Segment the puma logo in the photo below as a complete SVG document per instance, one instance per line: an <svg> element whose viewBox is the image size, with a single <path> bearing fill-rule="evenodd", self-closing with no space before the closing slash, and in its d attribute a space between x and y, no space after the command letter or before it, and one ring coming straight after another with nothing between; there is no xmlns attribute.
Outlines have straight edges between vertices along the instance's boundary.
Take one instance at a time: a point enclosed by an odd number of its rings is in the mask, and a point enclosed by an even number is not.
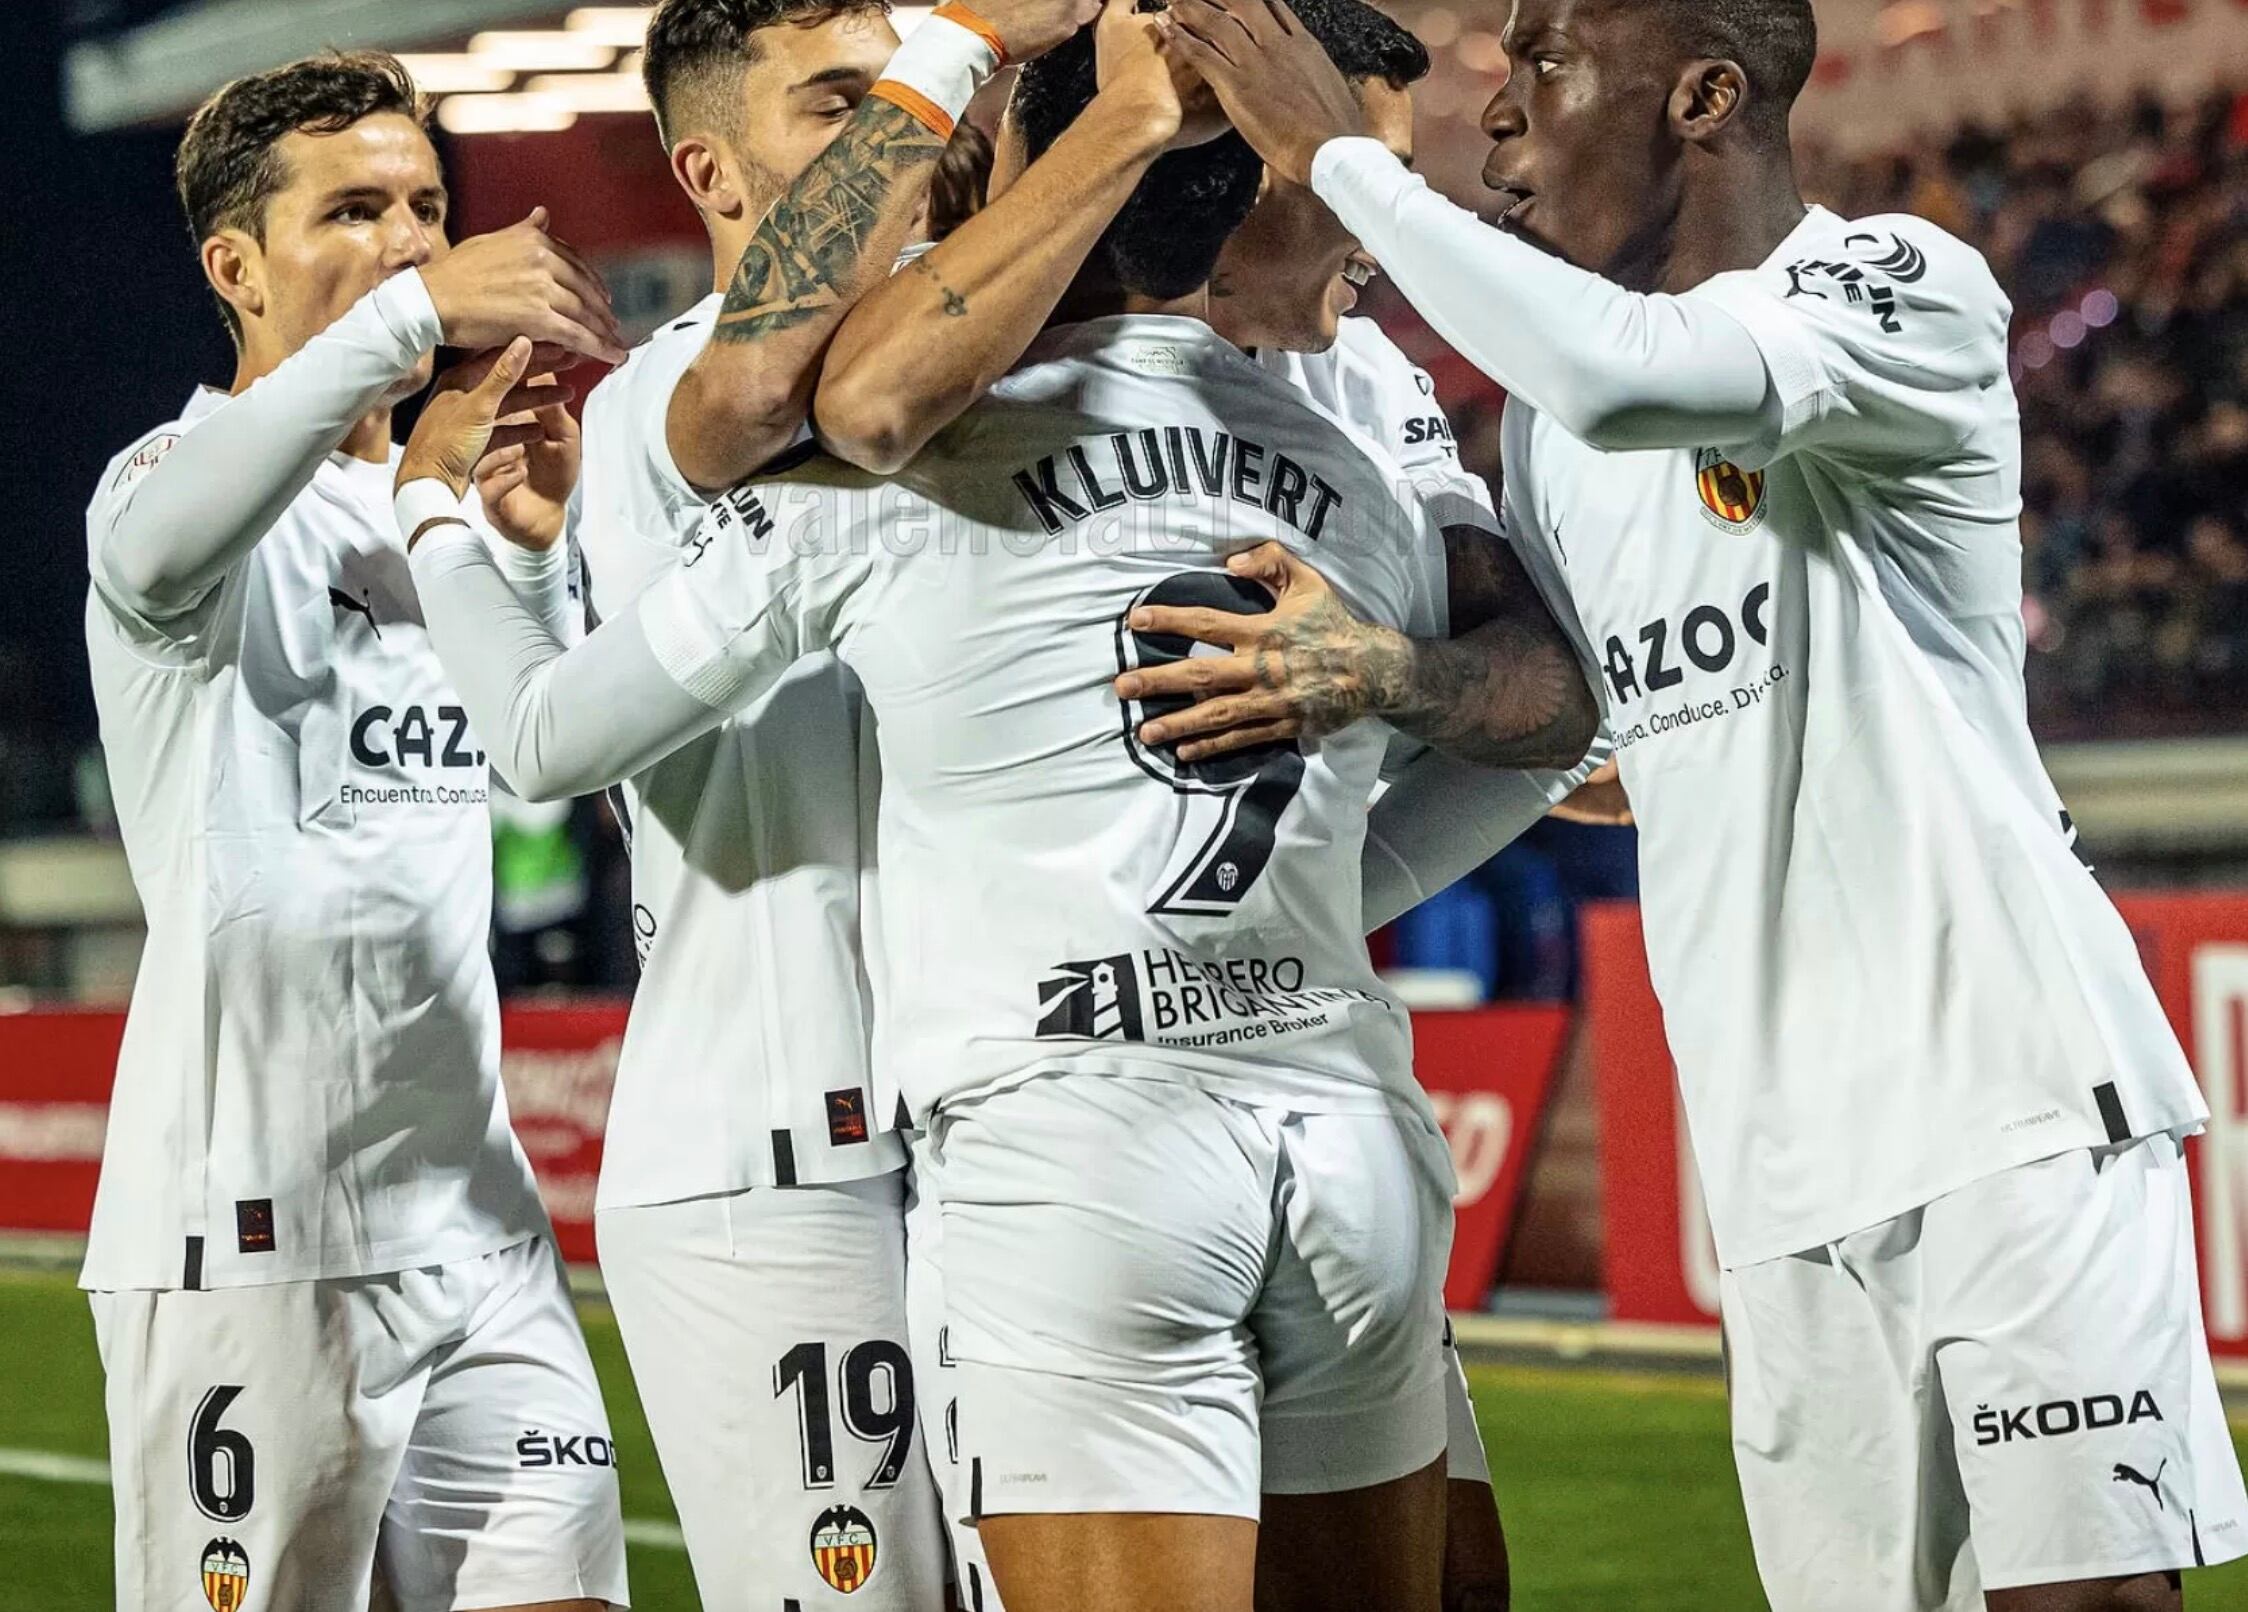
<svg viewBox="0 0 2248 1612"><path fill-rule="evenodd" d="M2125 1482L2145 1487L2155 1498L2159 1509L2164 1508L2158 1486L2167 1465L2166 1458L2151 1478L2125 1463L2115 1463L2110 1481Z"/></svg>
<svg viewBox="0 0 2248 1612"><path fill-rule="evenodd" d="M364 616L376 637L380 639L380 630L369 601L357 599L335 586L331 586L328 591L332 606L338 610Z"/></svg>

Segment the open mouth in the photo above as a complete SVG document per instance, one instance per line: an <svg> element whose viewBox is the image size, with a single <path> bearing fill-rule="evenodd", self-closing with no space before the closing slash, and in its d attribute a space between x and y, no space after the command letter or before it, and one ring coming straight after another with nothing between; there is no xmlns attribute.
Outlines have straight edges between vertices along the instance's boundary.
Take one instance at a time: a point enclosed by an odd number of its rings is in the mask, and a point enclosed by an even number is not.
<svg viewBox="0 0 2248 1612"><path fill-rule="evenodd" d="M1519 222L1535 195L1527 186L1511 182L1488 184L1498 205L1492 219L1493 224L1502 227Z"/></svg>
<svg viewBox="0 0 2248 1612"><path fill-rule="evenodd" d="M1362 288L1371 282L1379 272L1377 264L1371 259L1359 254L1354 254L1345 260L1341 272L1343 279L1354 287Z"/></svg>

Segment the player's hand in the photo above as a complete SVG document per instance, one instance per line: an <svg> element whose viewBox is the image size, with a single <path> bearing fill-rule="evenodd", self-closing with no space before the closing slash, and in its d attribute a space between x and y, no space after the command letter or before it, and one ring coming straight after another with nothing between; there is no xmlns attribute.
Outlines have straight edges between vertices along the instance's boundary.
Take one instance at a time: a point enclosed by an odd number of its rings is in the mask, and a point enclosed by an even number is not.
<svg viewBox="0 0 2248 1612"><path fill-rule="evenodd" d="M605 364L621 363L627 354L605 284L575 250L546 231L547 211L541 206L515 226L464 240L420 272L439 315L447 345L477 350L499 349L520 335L544 346Z"/></svg>
<svg viewBox="0 0 2248 1612"><path fill-rule="evenodd" d="M1164 14L1137 10L1137 0L1105 0L1096 28L1095 41L1099 101L1128 111L1136 126L1145 130L1154 149L1168 151L1206 143L1230 127L1215 95L1172 41Z"/></svg>
<svg viewBox="0 0 2248 1612"><path fill-rule="evenodd" d="M1551 815L1572 822L1611 826L1630 826L1634 820L1629 800L1620 781L1618 765L1613 758L1588 775L1581 785L1551 810Z"/></svg>
<svg viewBox="0 0 2248 1612"><path fill-rule="evenodd" d="M1188 698L1197 703L1141 724L1137 737L1149 747L1175 744L1179 761L1190 762L1272 742L1323 736L1347 726L1375 708L1381 668L1409 652L1401 634L1353 618L1323 576L1281 544L1269 542L1228 560L1229 571L1261 582L1276 596L1272 611L1254 616L1196 607L1140 606L1127 619L1134 632L1181 636L1229 650L1226 655L1186 657L1165 665L1124 673L1113 682L1120 699Z"/></svg>
<svg viewBox="0 0 2248 1612"><path fill-rule="evenodd" d="M1055 47L1094 20L1101 10L1101 0L974 0L972 8L999 34L1011 64L1026 61Z"/></svg>
<svg viewBox="0 0 2248 1612"><path fill-rule="evenodd" d="M581 428L566 406L557 404L535 410L528 422L538 427L536 437L488 451L475 467L473 479L487 516L504 538L520 547L538 552L549 548L564 532L568 502L580 473L582 458ZM534 384L553 383L554 375L536 376Z"/></svg>
<svg viewBox="0 0 2248 1612"><path fill-rule="evenodd" d="M1365 134L1364 116L1354 92L1322 47L1281 0L1172 0L1168 13L1178 49L1212 87L1230 120L1272 168L1299 184L1308 184L1313 157L1329 139Z"/></svg>
<svg viewBox="0 0 2248 1612"><path fill-rule="evenodd" d="M438 377L405 448L396 479L398 487L420 478L443 480L457 496L464 496L477 466L487 453L543 438L546 429L535 417L538 411L556 408L571 400L571 388L548 379L530 383L524 380L534 346L528 337L518 337L501 350L478 355Z"/></svg>

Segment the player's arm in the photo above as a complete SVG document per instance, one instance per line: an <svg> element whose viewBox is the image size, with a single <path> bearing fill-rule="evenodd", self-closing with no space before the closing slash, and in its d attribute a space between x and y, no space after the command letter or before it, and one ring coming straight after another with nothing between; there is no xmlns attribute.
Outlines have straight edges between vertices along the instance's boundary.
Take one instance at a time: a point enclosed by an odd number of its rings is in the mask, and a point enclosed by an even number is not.
<svg viewBox="0 0 2248 1612"><path fill-rule="evenodd" d="M838 330L827 353L813 405L815 429L829 452L882 475L899 469L1017 362L1149 166L1164 151L1215 131L1207 115L1186 120L1198 86L1180 82L1184 72L1157 39L1152 15L1134 11L1135 0L1106 0L1096 37L1101 89L1069 129L985 208L864 297Z"/></svg>
<svg viewBox="0 0 2248 1612"><path fill-rule="evenodd" d="M886 280L922 208L939 154L976 89L1005 61L1037 54L1068 35L1091 14L1092 0L980 0L976 11L957 1L942 7L906 40L834 141L801 173L761 223L739 260L711 335L673 391L666 418L667 444L681 475L705 492L731 485L788 447L807 420L826 348L860 297Z"/></svg>
<svg viewBox="0 0 2248 1612"><path fill-rule="evenodd" d="M120 497L97 527L92 561L95 584L116 604L147 621L163 621L192 609L255 545L362 417L398 399L423 357L442 342L497 343L527 333L554 359L575 355L614 361L623 357L605 292L569 249L545 234L543 210L513 228L464 242L429 267L397 274L364 296L329 327L269 373L199 421ZM526 394L519 407L567 396L557 390Z"/></svg>
<svg viewBox="0 0 2248 1612"><path fill-rule="evenodd" d="M463 519L460 505L475 465L494 443L504 447L522 427L495 426L529 359L527 342L449 372L434 391L400 462L396 511L433 646L467 709L472 728L512 792L527 800L567 799L629 777L718 723L769 687L799 655L823 646L821 610L806 607L797 566L776 557L768 563L734 564L739 543L726 541L730 504L717 505L683 564L641 593L630 611L567 648L503 574L486 540Z"/></svg>
<svg viewBox="0 0 2248 1612"><path fill-rule="evenodd" d="M1362 860L1363 923L1369 932L1390 922L1479 867L1555 808L1612 756L1612 745L1603 729L1585 758L1571 771L1494 770L1430 748L1407 765L1370 809Z"/></svg>
<svg viewBox="0 0 2248 1612"><path fill-rule="evenodd" d="M1133 700L1184 696L1195 703L1141 725L1142 744L1176 746L1179 759L1191 761L1262 743L1325 735L1371 714L1403 732L1482 767L1521 769L1572 768L1583 760L1598 730L1599 708L1575 651L1503 537L1479 527L1444 528L1451 636L1420 637L1354 617L1319 572L1276 542L1233 557L1228 569L1263 582L1276 596L1273 610L1253 617L1179 607L1141 606L1130 618L1134 631L1178 634L1230 650L1124 674L1115 681L1120 697Z"/></svg>

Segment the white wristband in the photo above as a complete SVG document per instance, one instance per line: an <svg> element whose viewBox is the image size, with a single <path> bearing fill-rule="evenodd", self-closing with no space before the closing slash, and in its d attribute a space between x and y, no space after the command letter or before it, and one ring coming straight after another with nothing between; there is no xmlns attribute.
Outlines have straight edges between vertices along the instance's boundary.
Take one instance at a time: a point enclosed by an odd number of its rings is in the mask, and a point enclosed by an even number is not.
<svg viewBox="0 0 2248 1612"><path fill-rule="evenodd" d="M964 6L947 5L925 20L895 52L871 93L900 107L946 140L974 95L1004 61L1004 50L996 33Z"/></svg>
<svg viewBox="0 0 2248 1612"><path fill-rule="evenodd" d="M447 520L469 526L463 514L462 501L444 481L432 477L419 477L398 488L394 496L394 515L402 538L410 542L421 527L432 520Z"/></svg>

